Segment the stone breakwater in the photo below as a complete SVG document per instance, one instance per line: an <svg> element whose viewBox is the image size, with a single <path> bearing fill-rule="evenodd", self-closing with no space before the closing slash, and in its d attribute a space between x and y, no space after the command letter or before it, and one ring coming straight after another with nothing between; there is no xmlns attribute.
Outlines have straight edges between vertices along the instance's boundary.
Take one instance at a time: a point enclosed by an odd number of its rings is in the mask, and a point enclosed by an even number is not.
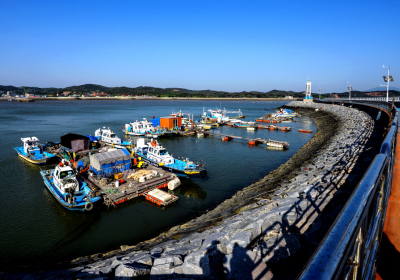
<svg viewBox="0 0 400 280"><path fill-rule="evenodd" d="M62 278L85 279L83 278L116 279L142 278L147 279L262 279L280 278L285 275L281 270L288 270L294 267L290 260L294 255L301 259L303 244L317 243L316 233L321 232L321 214L333 219L344 202L330 205L342 188L351 189L355 187L364 171L357 166L360 159L368 164L373 158L364 155L375 126L374 122L369 115L362 111L341 106L299 102L295 101L287 105L311 116L319 129L312 140L304 146L287 162L261 180L257 181L211 211L187 223L177 226L155 238L133 246L121 246L121 250L77 259L61 270L38 272L31 276L57 279ZM341 194L349 197L350 190ZM327 208L334 208L328 213L324 213ZM295 275L286 279L292 279Z"/></svg>

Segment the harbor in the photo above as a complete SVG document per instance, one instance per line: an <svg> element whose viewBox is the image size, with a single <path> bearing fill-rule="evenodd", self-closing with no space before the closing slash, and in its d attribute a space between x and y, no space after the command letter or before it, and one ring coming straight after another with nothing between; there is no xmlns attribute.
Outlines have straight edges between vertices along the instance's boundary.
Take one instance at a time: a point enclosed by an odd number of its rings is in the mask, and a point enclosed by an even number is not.
<svg viewBox="0 0 400 280"><path fill-rule="evenodd" d="M291 133L297 133L298 128L308 128L300 123L295 123L299 127L294 127L292 132L284 133L277 131L260 130L252 132L245 129L235 129L226 125L210 129L210 132L226 135L234 134L240 137L268 139L290 142L290 149L283 151L265 150L261 153L262 147L250 147L247 140L235 140L227 145L218 137L199 137L189 129L177 131L170 136L157 138L160 144L165 147L174 157L182 159L203 160L208 173L207 178L179 178L182 184L174 190L162 190L180 198L166 207L159 206L153 201L147 200L145 195L140 195L130 199L124 196L124 190L133 190L126 181L115 188L115 179L102 189L97 179L93 181L112 202L107 205L102 201L85 215L81 213L64 209L45 187L38 167L19 158L13 148L19 144L21 136L20 132L10 132L13 137L6 136L6 145L11 148L5 149L3 159L12 164L3 164L3 171L22 174L17 189L31 194L18 200L24 207L6 203L13 215L22 221L40 216L47 218L46 228L54 232L48 239L48 245L26 245L23 253L9 243L10 238L8 234L2 233L5 237L2 244L1 255L6 255L15 260L23 258L30 259L42 250L58 250L45 255L58 260L66 259L98 252L103 252L124 244L130 244L150 238L162 229L169 228L179 221L188 220L208 209L218 201L222 201L267 172L282 164L302 146L312 138L313 134L304 134L299 140L291 141ZM200 115L203 107L210 108L219 106L219 102L205 101L194 108L192 101L181 101L174 103L164 109L158 106L158 101L132 101L141 103L142 109L130 117L126 117L125 111L129 110L129 103L116 113L113 109L116 101L112 101L107 105L102 105L104 112L95 119L97 104L95 100L92 107L89 102L72 101L76 112L85 107L85 112L75 113L76 119L69 122L64 121L67 116L61 112L69 112L71 107L67 103L54 101L53 105L60 113L51 112L48 103L36 102L29 105L37 106L43 114L51 114L52 118L44 118L28 125L16 126L10 118L7 128L15 127L24 131L22 136L36 136L44 145L47 141L54 151L60 148L55 143L60 142L60 136L70 133L82 135L94 135L95 130L104 126L114 131L121 140L136 143L137 137L124 134L119 128L131 120L167 116L172 112L171 108L180 108L186 112L194 111L194 115ZM246 115L246 120L256 120L267 106L272 112L283 103L258 102L258 109L253 109L255 105L249 102L239 105L230 105L225 107L238 108ZM97 147L91 147L87 150L75 153L75 157L84 158L90 151L95 153L106 147L113 149L112 145L101 144ZM32 228L30 237L38 241L42 240L40 222ZM113 233L112 227L121 233L121 238L111 241L106 237ZM24 103L11 102L3 105L15 105L14 111L23 110ZM237 158L247 159L236 165L224 164ZM79 225L86 222L91 230L82 232ZM8 218L8 210L5 216L7 228L15 227ZM242 168L243 164L255 166L244 174ZM68 235L76 241L72 247L63 245L70 239ZM25 113L24 118L37 119L32 113ZM116 189L120 193L108 193L104 191L110 188ZM26 241L24 231L20 231L17 235ZM134 224L125 224L128 219L134 221ZM161 183L151 186L156 188L166 183ZM246 106L251 106L253 112L249 112ZM187 133L192 133L192 136L182 137ZM311 127L315 132L315 126L310 122ZM125 176L117 180L126 180ZM80 126L74 124L79 120ZM265 161L266 155L270 160ZM147 180L156 180L160 177Z"/></svg>

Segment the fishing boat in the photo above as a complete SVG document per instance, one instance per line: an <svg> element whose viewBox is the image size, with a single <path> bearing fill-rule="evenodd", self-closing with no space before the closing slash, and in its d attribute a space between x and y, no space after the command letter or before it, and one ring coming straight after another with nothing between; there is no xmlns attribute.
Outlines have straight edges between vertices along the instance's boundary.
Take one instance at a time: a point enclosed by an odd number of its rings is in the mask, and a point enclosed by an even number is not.
<svg viewBox="0 0 400 280"><path fill-rule="evenodd" d="M256 118L256 122L273 123L279 123L283 121L285 119L283 118L273 118L269 115L270 116L264 116L257 119Z"/></svg>
<svg viewBox="0 0 400 280"><path fill-rule="evenodd" d="M287 149L289 145L289 143L285 141L270 140L270 138L267 142L266 140L267 148L282 149Z"/></svg>
<svg viewBox="0 0 400 280"><path fill-rule="evenodd" d="M204 107L203 109L203 112L201 116L203 118L214 118L219 119L223 121L228 121L232 119L243 119L247 116L245 114L244 116L240 109L237 111L229 111L224 108L225 109L218 109L214 110L210 109L206 111ZM228 114L237 114L237 115L232 117L228 116ZM206 113L209 112L211 113Z"/></svg>
<svg viewBox="0 0 400 280"><path fill-rule="evenodd" d="M86 183L77 178L75 171L65 162L58 165L53 169L45 170L41 170L40 173L44 181L46 187L62 206L70 210L91 211L94 203L100 200L100 197L88 187Z"/></svg>
<svg viewBox="0 0 400 280"><path fill-rule="evenodd" d="M204 164L196 164L188 159L184 160L175 159L172 155L170 155L166 149L162 146L154 139L150 142L146 142L144 138L137 139L136 147L134 151L135 152L135 156L139 157L144 161L150 164L161 168L168 171L184 177L193 176L199 175L202 179L207 175L207 171L204 168Z"/></svg>
<svg viewBox="0 0 400 280"><path fill-rule="evenodd" d="M108 128L103 127L103 129L99 129L95 131L95 137L96 137L102 142L107 145L111 145L120 148L132 147L132 142L124 141L119 138L113 131Z"/></svg>
<svg viewBox="0 0 400 280"><path fill-rule="evenodd" d="M290 109L282 109L273 114L272 113L272 117L277 118L291 118L300 116L299 114L294 112Z"/></svg>
<svg viewBox="0 0 400 280"><path fill-rule="evenodd" d="M32 163L37 164L46 164L46 163L50 158L54 158L56 156L43 150L43 146L38 144L40 143L38 138L33 136L34 137L30 137L22 138L21 139L24 145L20 147L15 147L14 150L16 150L19 156L25 160Z"/></svg>
<svg viewBox="0 0 400 280"><path fill-rule="evenodd" d="M143 137L156 138L164 135L164 131L161 130L154 127L152 123L146 120L148 119L144 118L143 121L140 122L136 120L135 122L127 124L122 129L123 132L128 135L141 136Z"/></svg>
<svg viewBox="0 0 400 280"><path fill-rule="evenodd" d="M242 128L257 127L257 125L253 122L245 122L241 121L243 122L239 122L232 124L232 127L238 128Z"/></svg>

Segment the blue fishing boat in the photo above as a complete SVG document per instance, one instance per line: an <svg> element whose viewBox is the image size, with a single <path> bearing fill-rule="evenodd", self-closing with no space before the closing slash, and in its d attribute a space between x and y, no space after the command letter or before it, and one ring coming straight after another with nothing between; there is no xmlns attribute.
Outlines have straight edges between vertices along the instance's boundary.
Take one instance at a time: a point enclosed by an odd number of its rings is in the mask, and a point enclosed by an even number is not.
<svg viewBox="0 0 400 280"><path fill-rule="evenodd" d="M175 159L173 156L168 153L168 151L155 140L150 142L146 143L144 138L138 138L135 150L135 156L139 157L142 160L154 166L156 166L168 171L184 177L195 176L199 176L203 178L207 175L207 171L204 168L204 164L196 164L192 162L188 159L184 160Z"/></svg>
<svg viewBox="0 0 400 280"><path fill-rule="evenodd" d="M29 162L36 164L46 164L47 161L51 158L55 157L56 156L43 150L43 146L39 145L39 139L36 137L27 137L25 138L21 138L22 142L23 142L24 146L14 148L20 157Z"/></svg>
<svg viewBox="0 0 400 280"><path fill-rule="evenodd" d="M101 199L97 194L89 188L86 183L77 178L75 171L71 167L66 164L61 163L53 169L45 170L41 170L40 173L44 181L46 187L62 206L70 210L89 211L93 209L93 204Z"/></svg>

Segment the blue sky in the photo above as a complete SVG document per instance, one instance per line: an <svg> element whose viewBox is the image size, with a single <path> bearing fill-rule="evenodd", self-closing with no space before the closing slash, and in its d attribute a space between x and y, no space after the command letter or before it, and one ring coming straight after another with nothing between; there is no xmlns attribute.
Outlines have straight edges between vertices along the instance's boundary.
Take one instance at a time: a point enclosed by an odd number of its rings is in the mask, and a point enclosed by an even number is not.
<svg viewBox="0 0 400 280"><path fill-rule="evenodd" d="M312 91L317 93L320 86L323 92L346 92L349 80L355 90L367 90L383 84L382 75L387 75L387 69L382 68L383 64L390 66L395 81L392 85L398 87L396 81L400 82L400 31L400 1L209 1L205 0L131 1L40 1L0 0L0 85L51 87L62 87L92 83L111 87L128 86L180 87L196 90L210 89L228 91L268 91L274 89L283 90L304 91L307 79L312 80Z"/></svg>

